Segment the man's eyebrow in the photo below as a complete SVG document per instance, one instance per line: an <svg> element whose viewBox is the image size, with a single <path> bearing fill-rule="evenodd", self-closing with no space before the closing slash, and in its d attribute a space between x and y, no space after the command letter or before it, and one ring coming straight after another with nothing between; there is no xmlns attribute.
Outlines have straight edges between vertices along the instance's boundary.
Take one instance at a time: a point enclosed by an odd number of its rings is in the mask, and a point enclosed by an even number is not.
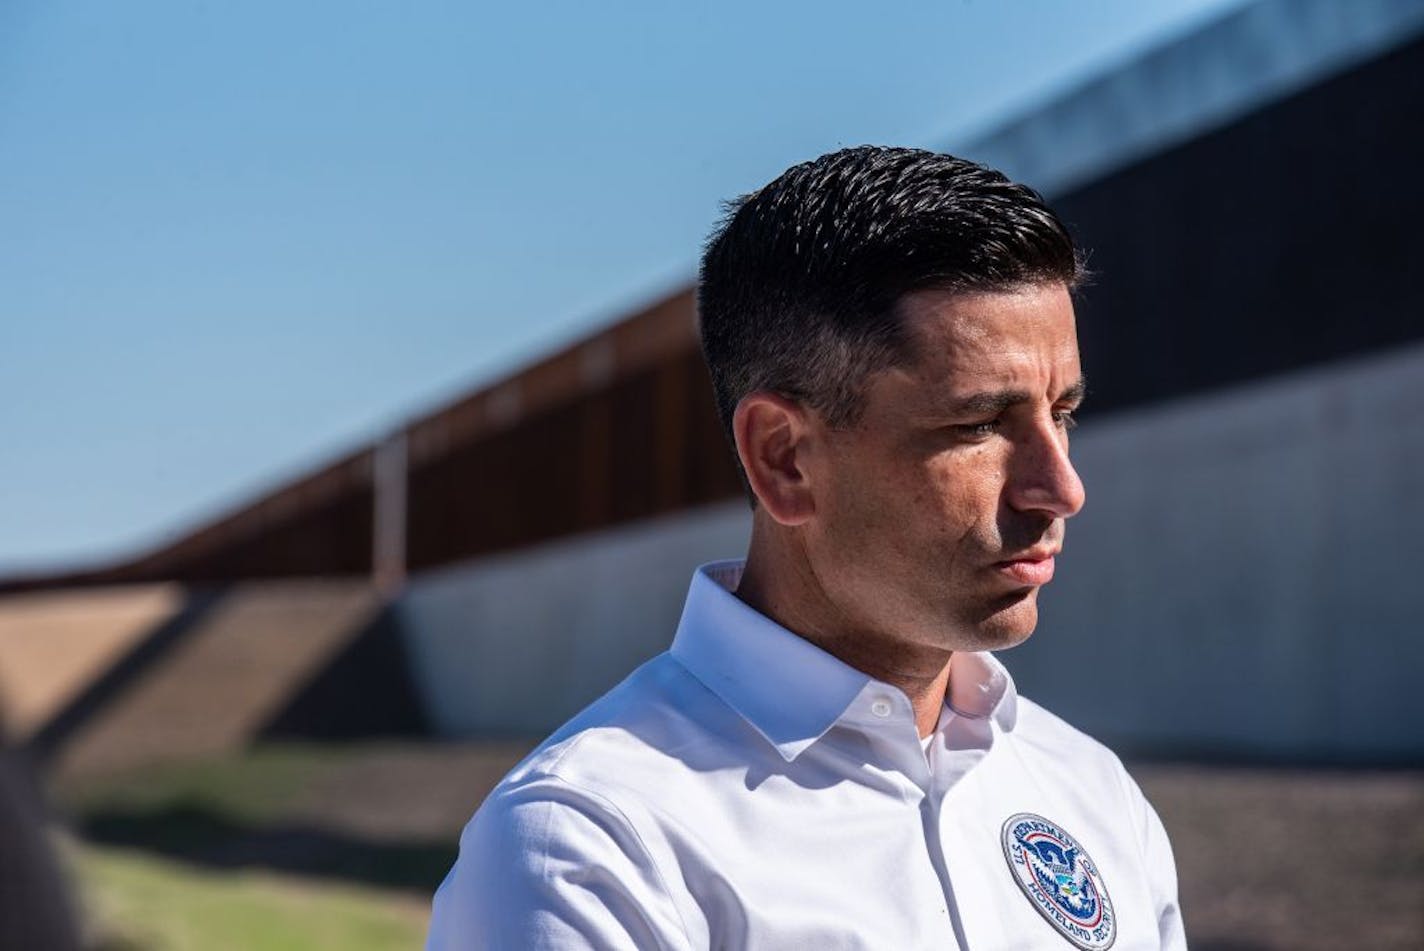
<svg viewBox="0 0 1424 951"><path fill-rule="evenodd" d="M1069 402L1076 405L1082 402L1087 392L1087 382L1086 377L1080 377L1079 380L1064 389L1055 402Z"/></svg>
<svg viewBox="0 0 1424 951"><path fill-rule="evenodd" d="M1013 406L1031 400L1031 395L1025 390L1002 390L976 393L953 401L948 407L952 415L964 414L969 415L996 415Z"/></svg>
<svg viewBox="0 0 1424 951"><path fill-rule="evenodd" d="M996 415L1014 406L1032 400L1031 394L1023 390L1002 390L977 393L953 401L948 407L950 414ZM1076 405L1081 402L1086 393L1086 377L1079 380L1065 388L1056 399L1055 403L1068 402Z"/></svg>

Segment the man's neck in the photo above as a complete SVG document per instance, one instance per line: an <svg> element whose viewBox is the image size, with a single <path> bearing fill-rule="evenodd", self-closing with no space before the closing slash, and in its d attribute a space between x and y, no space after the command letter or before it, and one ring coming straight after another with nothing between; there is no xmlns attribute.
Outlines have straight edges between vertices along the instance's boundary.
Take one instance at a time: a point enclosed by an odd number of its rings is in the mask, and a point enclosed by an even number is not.
<svg viewBox="0 0 1424 951"><path fill-rule="evenodd" d="M898 642L884 633L860 629L853 620L837 610L810 572L796 569L797 560L771 558L754 543L735 594L742 602L855 669L903 691L912 705L919 736L928 736L937 725L949 685L951 652Z"/></svg>

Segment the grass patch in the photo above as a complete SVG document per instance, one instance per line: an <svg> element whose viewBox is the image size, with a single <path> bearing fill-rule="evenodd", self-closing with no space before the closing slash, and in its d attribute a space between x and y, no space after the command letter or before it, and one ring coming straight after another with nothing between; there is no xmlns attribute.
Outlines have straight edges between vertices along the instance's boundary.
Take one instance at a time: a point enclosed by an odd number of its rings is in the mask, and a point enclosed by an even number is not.
<svg viewBox="0 0 1424 951"><path fill-rule="evenodd" d="M186 951L193 948L203 951L312 951L336 948L363 951L418 948L423 941L428 919L428 903L407 894L357 886L313 882L298 877L253 870L217 871L140 853L75 843L69 852L83 900L100 936L100 947L108 951Z"/></svg>
<svg viewBox="0 0 1424 951"><path fill-rule="evenodd" d="M147 812L178 806L206 811L251 824L261 824L281 819L324 772L354 755L339 747L291 744L259 747L244 752L217 757L158 764L115 774L55 780L50 791L62 811L75 816L99 812Z"/></svg>
<svg viewBox="0 0 1424 951"><path fill-rule="evenodd" d="M117 772L50 775L47 792L74 840L70 861L90 920L99 924L102 951L189 949L364 949L420 947L427 927L430 896L455 859L459 830L482 795L529 747L519 742L480 745L382 742L364 743L281 743L199 759L146 765Z"/></svg>
<svg viewBox="0 0 1424 951"><path fill-rule="evenodd" d="M329 821L330 808L322 801L345 788L330 781L381 748L302 745L281 745L199 760L169 763L82 780L62 780L54 785L54 795L73 832L93 846L140 850L181 863L223 871L248 870L340 880L378 888L403 888L429 896L456 858L455 838L390 835L372 837L342 821ZM406 806L401 800L379 796L366 808L398 813Z"/></svg>

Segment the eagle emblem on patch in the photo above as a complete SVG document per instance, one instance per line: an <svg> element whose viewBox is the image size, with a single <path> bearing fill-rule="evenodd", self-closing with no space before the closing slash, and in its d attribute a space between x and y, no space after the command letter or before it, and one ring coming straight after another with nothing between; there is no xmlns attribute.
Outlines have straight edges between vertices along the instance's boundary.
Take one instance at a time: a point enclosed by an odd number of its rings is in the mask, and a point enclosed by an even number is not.
<svg viewBox="0 0 1424 951"><path fill-rule="evenodd" d="M1096 865L1078 842L1059 825L1034 813L1018 813L1006 819L1000 836L1010 871L1021 890L1043 917L1071 943L1084 951L1104 951L1113 945L1117 930L1113 907L1104 882Z"/></svg>

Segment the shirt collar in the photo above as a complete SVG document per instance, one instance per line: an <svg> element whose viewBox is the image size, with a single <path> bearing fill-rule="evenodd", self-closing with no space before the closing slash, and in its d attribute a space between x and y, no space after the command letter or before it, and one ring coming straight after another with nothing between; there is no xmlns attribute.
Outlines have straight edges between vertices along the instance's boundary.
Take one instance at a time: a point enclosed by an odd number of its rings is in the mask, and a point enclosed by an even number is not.
<svg viewBox="0 0 1424 951"><path fill-rule="evenodd" d="M830 729L873 680L752 608L733 594L745 565L741 559L703 564L694 575L670 654L768 740L789 763ZM1016 717L1015 689L1006 669L989 653L958 653L952 661L948 706L957 715L976 718L992 717L1002 730L1012 730Z"/></svg>
<svg viewBox="0 0 1424 951"><path fill-rule="evenodd" d="M951 657L950 678L946 706L954 715L974 719L991 718L1004 732L1012 731L1017 721L1017 696L1016 687L1008 671L992 653L959 651Z"/></svg>

